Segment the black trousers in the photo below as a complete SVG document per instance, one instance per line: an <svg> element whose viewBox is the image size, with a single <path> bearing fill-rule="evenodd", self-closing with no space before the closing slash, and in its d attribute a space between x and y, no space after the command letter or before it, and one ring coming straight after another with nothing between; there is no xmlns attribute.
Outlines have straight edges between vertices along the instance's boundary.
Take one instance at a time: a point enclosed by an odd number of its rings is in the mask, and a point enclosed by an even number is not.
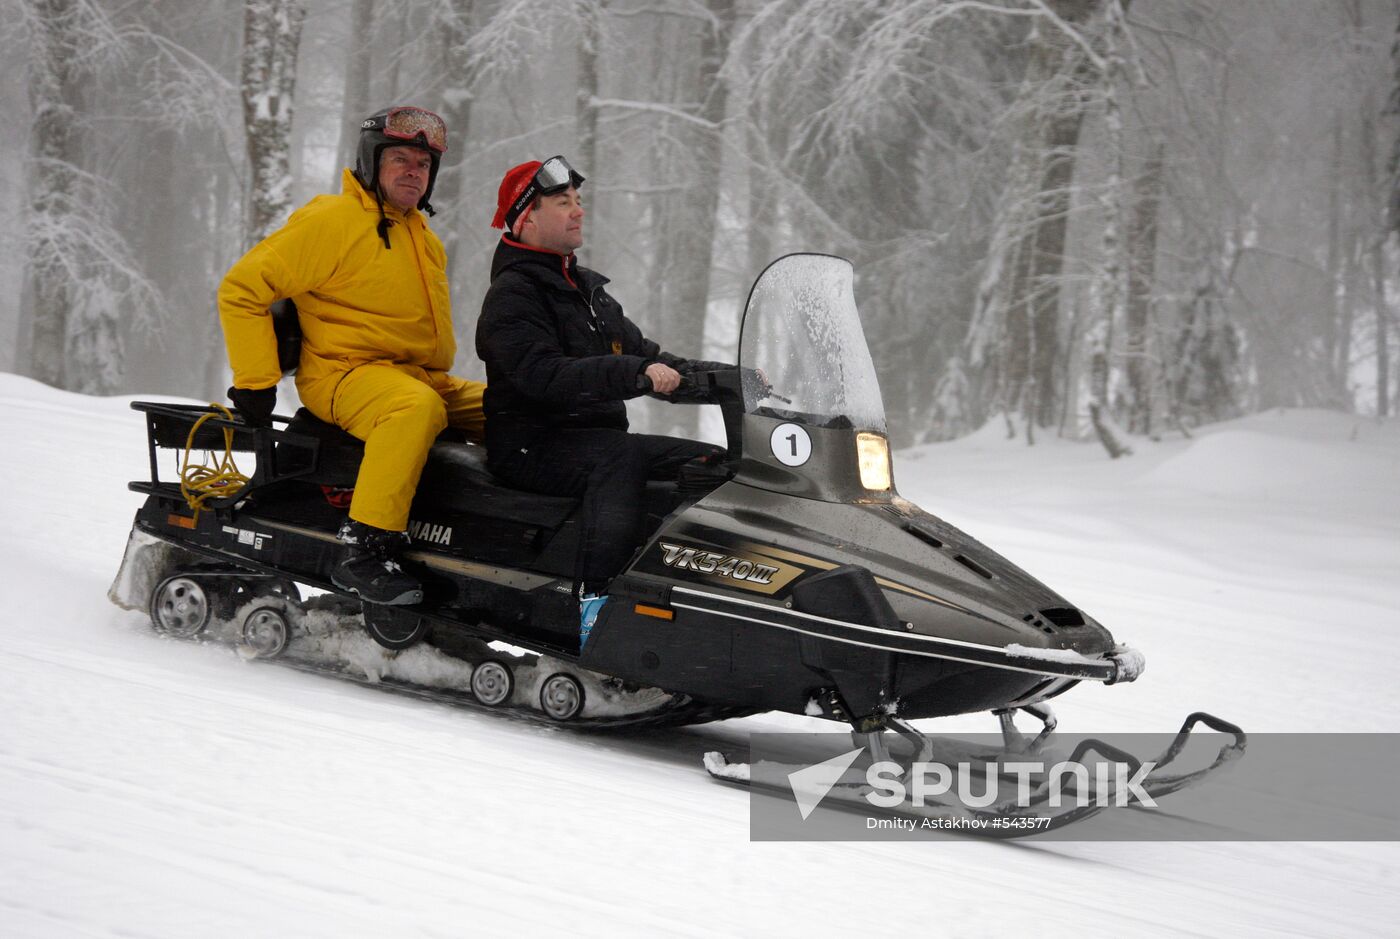
<svg viewBox="0 0 1400 939"><path fill-rule="evenodd" d="M643 494L647 480L675 480L680 467L696 457L723 455L724 449L706 443L664 436L635 434L613 429L556 429L526 447L493 448L489 455L490 471L511 487L547 494L581 498L582 541L578 575L589 590L596 590L621 571L641 540L644 515Z"/></svg>

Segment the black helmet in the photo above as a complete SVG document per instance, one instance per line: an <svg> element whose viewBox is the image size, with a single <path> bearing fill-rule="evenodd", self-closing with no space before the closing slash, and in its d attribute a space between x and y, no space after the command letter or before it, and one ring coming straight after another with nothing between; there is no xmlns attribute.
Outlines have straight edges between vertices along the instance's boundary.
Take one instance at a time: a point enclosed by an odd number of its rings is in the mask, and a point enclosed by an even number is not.
<svg viewBox="0 0 1400 939"><path fill-rule="evenodd" d="M422 149L430 155L431 163L427 187L416 207L430 215L434 213L429 203L440 162L441 154L446 150L446 125L438 115L420 108L404 106L382 109L362 121L356 157L355 175L364 187L377 195L378 178L382 151L387 147L404 146Z"/></svg>

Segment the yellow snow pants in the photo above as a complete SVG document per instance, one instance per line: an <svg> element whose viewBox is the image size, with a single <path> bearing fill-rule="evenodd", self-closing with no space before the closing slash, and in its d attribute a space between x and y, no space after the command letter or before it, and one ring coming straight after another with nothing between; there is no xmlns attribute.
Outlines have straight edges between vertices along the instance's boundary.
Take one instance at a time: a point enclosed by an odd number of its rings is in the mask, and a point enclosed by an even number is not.
<svg viewBox="0 0 1400 939"><path fill-rule="evenodd" d="M465 429L473 440L480 440L484 430L482 399L486 384L454 377L447 372L391 363L371 363L297 387L303 404L320 419L333 423L366 443L349 512L351 519L388 531L405 531L408 525L410 506L429 451L437 435L448 425Z"/></svg>

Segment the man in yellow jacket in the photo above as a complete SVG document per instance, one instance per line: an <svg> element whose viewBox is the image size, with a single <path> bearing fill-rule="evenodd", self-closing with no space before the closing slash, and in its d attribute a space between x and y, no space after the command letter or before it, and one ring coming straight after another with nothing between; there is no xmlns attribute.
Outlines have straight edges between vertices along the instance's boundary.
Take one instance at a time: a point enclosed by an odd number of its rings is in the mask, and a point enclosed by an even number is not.
<svg viewBox="0 0 1400 939"><path fill-rule="evenodd" d="M421 584L399 567L412 498L433 440L448 425L460 427L479 440L483 425L481 402L485 385L448 375L455 353L444 248L424 220L447 134L440 117L418 108L398 107L376 113L362 123L355 170L344 170L342 194L318 196L291 215L286 225L260 242L229 270L218 291L219 311L234 379L228 395L248 423L269 425L281 373L269 305L287 297L296 302L303 339L295 384L303 404L320 419L338 425L366 443L348 519L339 536L347 551L333 572L333 582L373 603L410 604L422 601Z"/></svg>

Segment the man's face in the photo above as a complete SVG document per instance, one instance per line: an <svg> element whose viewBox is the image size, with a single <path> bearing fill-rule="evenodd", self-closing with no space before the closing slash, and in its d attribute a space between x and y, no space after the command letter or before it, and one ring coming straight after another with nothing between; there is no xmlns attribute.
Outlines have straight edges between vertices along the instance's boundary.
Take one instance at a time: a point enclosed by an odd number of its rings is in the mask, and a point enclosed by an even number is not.
<svg viewBox="0 0 1400 939"><path fill-rule="evenodd" d="M566 190L550 195L540 197L539 205L531 211L522 228L521 237L525 244L566 255L580 247L583 242L583 227L584 211L577 188L570 187Z"/></svg>
<svg viewBox="0 0 1400 939"><path fill-rule="evenodd" d="M431 158L428 152L414 147L395 146L386 148L381 152L378 184L386 201L402 211L415 207L426 192L431 168Z"/></svg>

